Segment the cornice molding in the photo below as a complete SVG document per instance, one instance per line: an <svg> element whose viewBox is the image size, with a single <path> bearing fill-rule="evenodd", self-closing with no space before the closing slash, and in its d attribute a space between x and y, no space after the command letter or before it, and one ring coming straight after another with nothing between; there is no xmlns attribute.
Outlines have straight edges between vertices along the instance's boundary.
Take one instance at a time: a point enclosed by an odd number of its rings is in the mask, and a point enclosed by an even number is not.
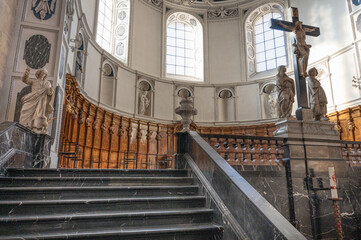
<svg viewBox="0 0 361 240"><path fill-rule="evenodd" d="M211 20L220 20L228 18L238 18L240 15L240 9L245 6L247 6L253 3L252 0L229 0L225 2L215 2L211 0L204 0L203 2L199 2L195 0L141 0L144 2L160 10L162 9L164 5L175 6L189 10L190 9L196 9L200 10L202 9L207 11L208 19Z"/></svg>

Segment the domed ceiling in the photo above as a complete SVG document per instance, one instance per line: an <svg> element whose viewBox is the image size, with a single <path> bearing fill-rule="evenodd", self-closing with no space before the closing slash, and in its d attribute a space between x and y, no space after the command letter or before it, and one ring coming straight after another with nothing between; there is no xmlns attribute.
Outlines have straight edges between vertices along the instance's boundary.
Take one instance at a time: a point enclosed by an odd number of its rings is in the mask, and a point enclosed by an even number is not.
<svg viewBox="0 0 361 240"><path fill-rule="evenodd" d="M160 5L164 2L173 3L185 6L189 6L203 8L224 7L234 6L236 5L238 6L243 4L246 3L254 2L256 0L146 0L146 1L154 4L155 5Z"/></svg>

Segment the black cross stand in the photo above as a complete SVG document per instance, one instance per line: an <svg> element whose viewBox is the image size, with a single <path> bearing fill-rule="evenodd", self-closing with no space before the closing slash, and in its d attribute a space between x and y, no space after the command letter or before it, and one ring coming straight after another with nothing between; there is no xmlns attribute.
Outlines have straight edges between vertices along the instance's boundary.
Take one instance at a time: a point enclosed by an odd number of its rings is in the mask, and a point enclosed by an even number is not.
<svg viewBox="0 0 361 240"><path fill-rule="evenodd" d="M298 61L299 63L299 58L294 53L294 70L296 87L297 97L298 108L296 111L296 116L297 120L303 120L303 116L302 111L304 109L309 109L307 91L306 81L305 77L300 75L299 70ZM270 28L283 31L292 32L292 30L286 28L281 25L285 25L291 27L295 27L296 22L299 21L298 13L298 9L292 7L292 22L283 21L275 19L271 19L271 24ZM319 28L306 25L302 25L302 27L305 31L306 35L316 37L320 35L320 31ZM294 43L296 43L296 39L294 37Z"/></svg>

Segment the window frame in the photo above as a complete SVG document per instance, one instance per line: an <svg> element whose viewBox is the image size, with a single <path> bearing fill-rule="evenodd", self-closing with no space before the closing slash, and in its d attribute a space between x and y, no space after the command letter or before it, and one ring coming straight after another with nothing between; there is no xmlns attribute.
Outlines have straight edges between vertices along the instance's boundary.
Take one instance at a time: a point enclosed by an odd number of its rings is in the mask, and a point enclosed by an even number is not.
<svg viewBox="0 0 361 240"><path fill-rule="evenodd" d="M98 5L97 20L95 25L96 27L95 36L95 40L98 45L107 52L116 58L121 62L125 64L129 64L130 41L132 16L132 5L131 0L112 0L112 10L110 36L110 45L109 50L104 48L98 40L98 36L103 40L103 38L99 33L98 35L99 28L98 29L99 24L104 25L103 23L99 23L99 19L100 15L104 15L100 10L100 5L103 0L98 0ZM117 17L118 12L122 11L122 8L118 8L122 2L126 2L126 6L123 10L125 9L127 14L126 16L126 20L121 22ZM124 37L120 35L115 35L119 27L120 30L121 25L125 30ZM123 50L124 54L117 54L117 45L123 44L124 48Z"/></svg>
<svg viewBox="0 0 361 240"><path fill-rule="evenodd" d="M196 14L181 10L174 10L168 12L164 17L164 22L163 27L164 31L163 38L163 61L162 65L163 73L163 78L171 81L176 80L183 81L187 81L197 83L205 83L205 65L206 67L205 60L206 60L205 55L205 31L206 31L203 20ZM168 26L173 23L180 22L190 26L190 23L185 23L181 21L170 21L169 23L169 18L173 15L179 13L183 13L188 15L195 19L199 25L200 24L199 30L202 34L202 39L198 43L202 43L201 49L202 53L199 55L203 58L199 61L201 66L197 69L201 71L201 78L197 77L197 72L196 61L194 70L195 72L193 76L180 75L167 73L167 64L168 66L167 58L168 54L167 53L168 41L167 43L168 37ZM195 47L194 52L198 49ZM195 39L195 46L197 41Z"/></svg>
<svg viewBox="0 0 361 240"><path fill-rule="evenodd" d="M275 71L279 65L277 65L277 57L275 58L276 62L276 67L268 69L266 65L266 70L258 71L257 68L257 60L255 27L255 23L261 18L270 13L279 13L284 20L286 18L286 14L282 5L278 3L267 3L269 4L264 4L255 8L246 16L245 27L246 52L247 58L247 64L246 68L248 77L253 77L258 74L266 74ZM286 64L283 65L289 66L289 58L288 53L289 55L288 43L286 34L283 32L285 56L286 60ZM267 59L265 55L265 62L267 65ZM274 34L272 40L275 41ZM276 51L276 45L273 49ZM266 49L265 52L266 55Z"/></svg>

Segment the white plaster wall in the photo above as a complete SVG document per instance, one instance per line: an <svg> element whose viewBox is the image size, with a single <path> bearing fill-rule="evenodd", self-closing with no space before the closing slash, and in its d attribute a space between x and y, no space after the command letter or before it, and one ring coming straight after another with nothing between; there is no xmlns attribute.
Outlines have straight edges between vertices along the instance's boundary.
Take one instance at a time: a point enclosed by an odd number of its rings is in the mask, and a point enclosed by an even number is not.
<svg viewBox="0 0 361 240"><path fill-rule="evenodd" d="M173 97L174 99L173 91L174 93L174 88L173 84L169 84L161 82L156 82L155 85L155 93L154 112L154 116L155 118L164 119L172 119L173 121L173 114L175 107L173 103Z"/></svg>
<svg viewBox="0 0 361 240"><path fill-rule="evenodd" d="M135 98L136 90L135 86L136 86L135 82L136 78L135 74L125 70L121 68L118 68L117 84L116 97L116 102L115 107L120 110L133 114L135 109L135 102L136 102Z"/></svg>
<svg viewBox="0 0 361 240"><path fill-rule="evenodd" d="M162 13L157 11L142 3L142 0L133 0L132 5L134 13L134 16L132 24L133 34L130 38L130 45L132 49L131 66L132 68L157 77L160 77L161 71L162 45Z"/></svg>
<svg viewBox="0 0 361 240"><path fill-rule="evenodd" d="M97 2L97 0L81 0L81 3L82 9L85 15L91 32L94 33L95 29L96 13L96 11L98 7Z"/></svg>
<svg viewBox="0 0 361 240"><path fill-rule="evenodd" d="M354 52L350 50L344 54L332 59L330 59L331 79L335 104L336 106L341 104L355 99L360 97L360 92L358 88L354 88L351 83L353 76L356 76L355 62L355 58L353 53ZM348 66L347 68L344 66Z"/></svg>
<svg viewBox="0 0 361 240"><path fill-rule="evenodd" d="M258 84L252 84L248 85L240 86L236 87L237 104L238 108L237 112L238 114L237 119L238 121L242 121L257 120L261 118L260 111L260 100L258 92L259 90Z"/></svg>
<svg viewBox="0 0 361 240"><path fill-rule="evenodd" d="M68 42L69 48L69 52L67 62L67 73L71 73L73 76L75 73L75 55L74 57L75 52L72 51L70 47L71 46L75 46L75 43L70 42L69 44ZM71 25L70 34L69 32L70 39L76 39L78 32L78 26L79 22L75 12ZM69 70L70 68L70 72Z"/></svg>
<svg viewBox="0 0 361 240"><path fill-rule="evenodd" d="M304 24L309 25L316 26L320 28L321 35L317 38L313 37L307 37L307 42L312 45L309 62L312 63L338 51L348 45L352 43L353 39L352 30L347 7L347 1L333 0L291 0L291 6L299 8L299 18Z"/></svg>
<svg viewBox="0 0 361 240"><path fill-rule="evenodd" d="M198 115L194 116L194 120L196 123L199 122L215 122L214 115L215 108L214 103L214 88L212 87L195 87L194 90L194 106L198 111Z"/></svg>
<svg viewBox="0 0 361 240"><path fill-rule="evenodd" d="M234 20L216 21L208 22L209 62L210 83L234 83L241 82L241 63L240 48L244 40L240 41L239 18Z"/></svg>
<svg viewBox="0 0 361 240"><path fill-rule="evenodd" d="M86 58L85 72L84 85L84 90L92 99L97 100L98 100L99 96L99 91L101 75L101 55L89 42L88 46L88 50L87 48L88 55Z"/></svg>

